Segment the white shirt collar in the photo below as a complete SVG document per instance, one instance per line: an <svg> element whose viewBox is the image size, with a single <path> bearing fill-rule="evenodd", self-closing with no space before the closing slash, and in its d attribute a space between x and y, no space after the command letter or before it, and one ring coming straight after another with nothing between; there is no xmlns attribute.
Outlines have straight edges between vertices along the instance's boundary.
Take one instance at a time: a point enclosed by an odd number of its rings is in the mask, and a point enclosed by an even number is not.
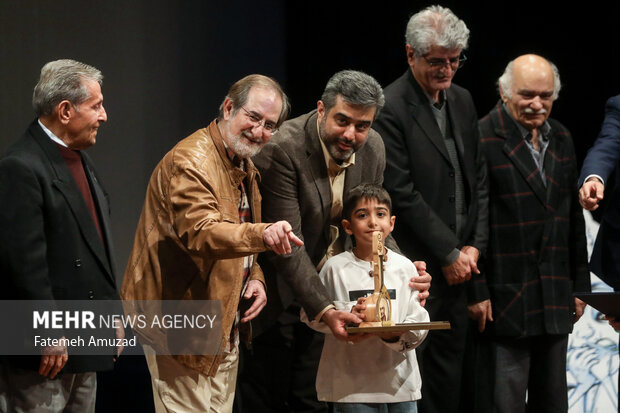
<svg viewBox="0 0 620 413"><path fill-rule="evenodd" d="M51 140L64 147L69 147L60 139L50 130L44 126L42 122L38 118L38 122L41 127Z"/></svg>

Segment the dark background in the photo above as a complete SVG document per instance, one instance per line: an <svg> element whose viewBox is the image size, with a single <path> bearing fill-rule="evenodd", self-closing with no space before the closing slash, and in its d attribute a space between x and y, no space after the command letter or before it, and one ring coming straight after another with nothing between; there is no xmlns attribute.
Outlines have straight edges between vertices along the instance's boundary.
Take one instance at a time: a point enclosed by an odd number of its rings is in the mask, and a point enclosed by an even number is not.
<svg viewBox="0 0 620 413"><path fill-rule="evenodd" d="M109 121L99 131L97 145L89 150L112 200L113 226L121 277L129 254L148 179L156 163L179 140L210 122L216 115L218 107L230 85L246 74L261 73L277 78L291 99L294 117L314 108L328 78L339 69L365 70L385 87L407 69L403 35L409 16L434 1L382 1L366 7L359 1L319 1L309 2L276 0L254 1L66 0L0 0L0 152L19 137L33 118L31 95L41 67L50 60L72 58L98 67L105 75L103 91ZM552 2L444 1L468 26L471 32L467 63L456 75L455 82L471 90L480 118L498 101L495 83L508 61L519 55L531 52L543 55L558 65L563 85L559 100L554 103L552 116L565 124L573 133L579 164L595 139L602 121L605 99L620 92L617 73L620 60L615 43L620 30L617 22L619 5L590 7L585 3ZM150 383L143 369L121 358L119 368L123 373L100 381L100 390L108 390L99 397L100 411L108 411L113 404L133 400L138 411L145 411Z"/></svg>

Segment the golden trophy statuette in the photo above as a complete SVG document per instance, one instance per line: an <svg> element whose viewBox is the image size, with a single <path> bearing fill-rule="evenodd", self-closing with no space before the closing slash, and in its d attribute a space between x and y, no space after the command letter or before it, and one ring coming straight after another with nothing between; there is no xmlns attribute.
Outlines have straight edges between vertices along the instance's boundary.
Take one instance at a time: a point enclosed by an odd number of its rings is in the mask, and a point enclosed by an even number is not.
<svg viewBox="0 0 620 413"><path fill-rule="evenodd" d="M391 303L388 291L384 284L383 269L383 265L385 257L385 251L384 247L383 236L380 231L373 232L373 260L372 264L373 268L371 274L374 279L374 291L365 301L366 308L364 312L366 317L364 322L360 323L359 327L371 327L392 326L394 324L391 318Z"/></svg>

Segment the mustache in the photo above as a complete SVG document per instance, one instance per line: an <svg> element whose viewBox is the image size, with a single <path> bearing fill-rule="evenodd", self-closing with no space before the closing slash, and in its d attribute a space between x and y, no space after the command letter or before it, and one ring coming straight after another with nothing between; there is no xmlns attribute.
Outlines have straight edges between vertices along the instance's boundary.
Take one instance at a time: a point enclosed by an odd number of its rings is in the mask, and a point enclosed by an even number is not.
<svg viewBox="0 0 620 413"><path fill-rule="evenodd" d="M350 140L342 137L340 137L336 139L336 143L340 143L345 145L348 146L355 147L355 142L354 140Z"/></svg>
<svg viewBox="0 0 620 413"><path fill-rule="evenodd" d="M523 111L524 113L529 114L543 115L547 113L547 110L544 108L538 109L540 110L535 111L529 107L525 107Z"/></svg>
<svg viewBox="0 0 620 413"><path fill-rule="evenodd" d="M242 131L241 135L247 139L253 144L261 144L264 142L263 141L262 137L259 136L258 138L254 136L251 132L246 131Z"/></svg>

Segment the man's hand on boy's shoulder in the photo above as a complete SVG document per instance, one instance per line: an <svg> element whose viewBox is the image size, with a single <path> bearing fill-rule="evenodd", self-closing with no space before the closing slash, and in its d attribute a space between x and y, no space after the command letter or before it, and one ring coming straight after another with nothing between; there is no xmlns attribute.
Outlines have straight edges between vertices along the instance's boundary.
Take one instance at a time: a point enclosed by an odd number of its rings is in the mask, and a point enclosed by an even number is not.
<svg viewBox="0 0 620 413"><path fill-rule="evenodd" d="M428 298L432 279L431 275L426 272L426 263L423 261L414 261L413 263L417 270L418 274L412 277L409 284L411 288L419 291L419 300L421 305L424 306L427 298Z"/></svg>

